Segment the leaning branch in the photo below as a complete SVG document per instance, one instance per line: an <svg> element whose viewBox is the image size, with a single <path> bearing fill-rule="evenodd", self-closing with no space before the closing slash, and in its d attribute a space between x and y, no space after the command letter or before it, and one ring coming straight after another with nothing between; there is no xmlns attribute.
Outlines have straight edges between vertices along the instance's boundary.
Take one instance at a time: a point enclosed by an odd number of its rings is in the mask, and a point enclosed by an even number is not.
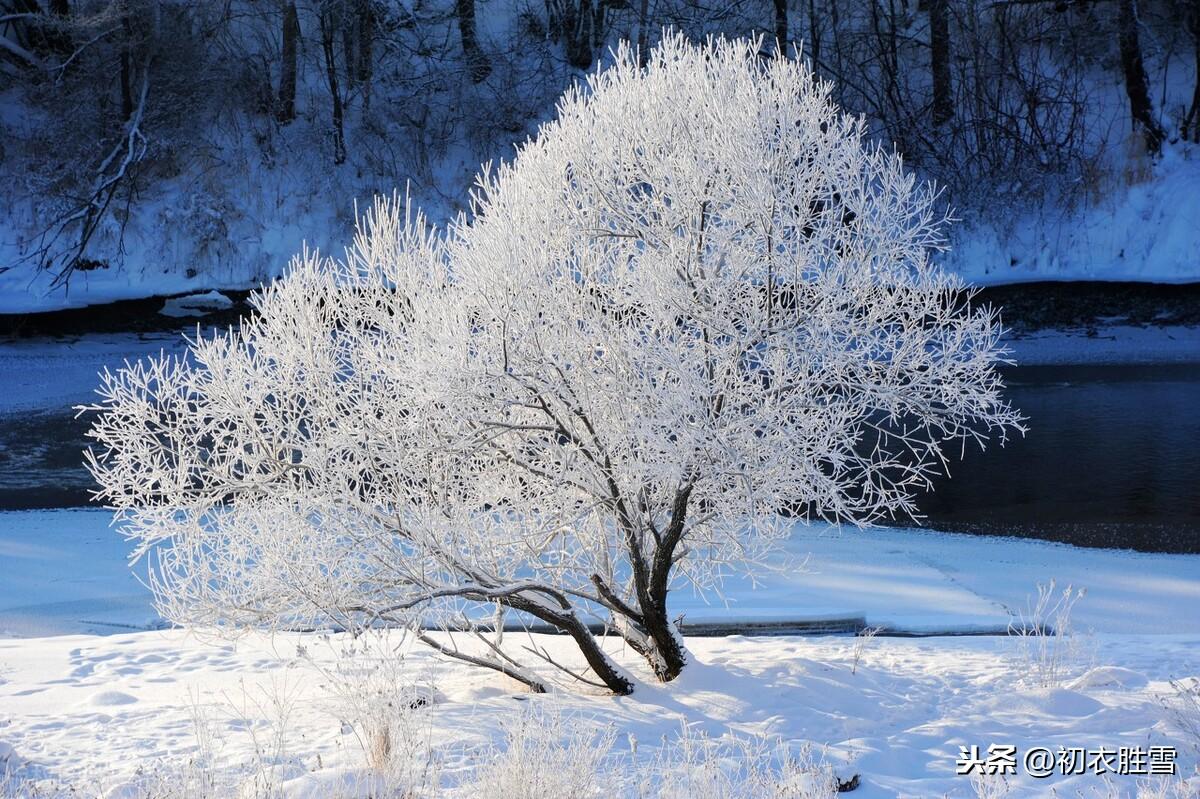
<svg viewBox="0 0 1200 799"><path fill-rule="evenodd" d="M416 638L421 642L448 657L500 672L528 686L533 693L548 693L547 686L532 675L507 663L492 659L481 658L462 651L456 648L448 647L424 632L418 632Z"/></svg>

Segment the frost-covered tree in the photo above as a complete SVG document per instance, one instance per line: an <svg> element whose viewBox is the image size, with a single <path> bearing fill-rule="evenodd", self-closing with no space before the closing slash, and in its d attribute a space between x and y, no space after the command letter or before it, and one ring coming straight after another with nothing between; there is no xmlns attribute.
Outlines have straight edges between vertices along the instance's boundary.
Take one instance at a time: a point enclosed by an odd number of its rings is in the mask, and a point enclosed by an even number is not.
<svg viewBox="0 0 1200 799"><path fill-rule="evenodd" d="M106 376L93 434L99 443L90 465L142 554L154 553L153 585L168 618L210 624L408 623L466 630L473 645L421 631L422 641L542 688L529 658L540 658L573 678L627 694L634 684L608 657L586 622L601 621L647 660L659 680L677 677L687 657L667 600L677 586L718 592L726 574L769 567L795 516L860 524L915 514L914 500L961 444L1005 436L1021 419L1001 397L999 318L927 259L942 244L935 192L906 173L897 156L864 144L862 122L839 115L824 85L799 60L760 57L759 42L690 43L669 35L641 68L631 50L562 100L558 114L514 159L480 181L473 214L437 236L397 203L378 203L342 262L302 255L287 278L260 292L256 316L225 336L195 342L189 361L160 359ZM590 674L502 632L511 622L544 624L575 637Z"/></svg>

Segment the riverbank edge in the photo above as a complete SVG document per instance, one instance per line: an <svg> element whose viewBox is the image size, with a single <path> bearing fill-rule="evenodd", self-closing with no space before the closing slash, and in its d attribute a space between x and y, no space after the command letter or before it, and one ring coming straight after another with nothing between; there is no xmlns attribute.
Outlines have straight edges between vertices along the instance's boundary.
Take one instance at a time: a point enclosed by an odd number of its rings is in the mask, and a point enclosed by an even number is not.
<svg viewBox="0 0 1200 799"><path fill-rule="evenodd" d="M975 303L1000 308L1005 326L1015 338L1046 330L1073 331L1092 336L1115 324L1137 327L1200 327L1200 282L1169 284L1162 283L1085 281L1040 281L989 286L976 289ZM252 312L250 290L218 290L229 302L228 306L181 318L160 313L172 301L198 293L164 295L54 311L18 314L0 314L0 340L48 337L74 337L92 334L135 333L142 334L194 330L197 324L205 328L226 328Z"/></svg>

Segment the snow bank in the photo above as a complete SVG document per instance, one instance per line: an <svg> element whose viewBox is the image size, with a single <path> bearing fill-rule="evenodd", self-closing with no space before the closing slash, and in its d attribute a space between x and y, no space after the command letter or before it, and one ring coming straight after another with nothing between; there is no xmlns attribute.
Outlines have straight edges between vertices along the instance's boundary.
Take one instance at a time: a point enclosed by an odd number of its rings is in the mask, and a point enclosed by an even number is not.
<svg viewBox="0 0 1200 799"><path fill-rule="evenodd" d="M1093 336L1084 331L1043 330L1005 341L1013 359L1020 365L1107 364L1141 364L1200 363L1200 328L1187 326L1143 327L1114 325L1095 329Z"/></svg>
<svg viewBox="0 0 1200 799"><path fill-rule="evenodd" d="M172 317L187 317L202 316L213 311L226 310L232 307L233 303L227 296L217 291L205 292L170 298L165 301L163 307L159 312L162 315Z"/></svg>

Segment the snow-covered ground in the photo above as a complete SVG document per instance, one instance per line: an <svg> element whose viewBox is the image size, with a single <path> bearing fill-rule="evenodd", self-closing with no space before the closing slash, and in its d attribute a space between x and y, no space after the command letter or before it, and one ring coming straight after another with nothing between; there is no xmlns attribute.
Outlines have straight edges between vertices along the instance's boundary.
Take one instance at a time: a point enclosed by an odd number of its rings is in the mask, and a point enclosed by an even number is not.
<svg viewBox="0 0 1200 799"><path fill-rule="evenodd" d="M1200 363L1200 328L1187 326L1143 327L1116 324L1097 328L1094 335L1082 330L1041 330L1008 340L1012 358L1018 365L1100 364L1139 364Z"/></svg>
<svg viewBox="0 0 1200 799"><path fill-rule="evenodd" d="M740 580L727 585L728 606L681 594L672 605L690 623L863 617L867 624L916 631L1002 629L1028 608L1039 581L1087 588L1073 615L1074 636L1053 686L1032 684L1038 663L1013 636L689 638L695 663L680 681L667 687L643 684L630 699L573 695L533 699L504 678L436 661L421 648L409 652L397 679L435 686L439 703L421 713L421 730L444 767L444 787L466 778L481 746L518 718L552 702L572 730L614 730L618 754L640 740L642 757L686 723L701 734L767 734L815 744L843 780L858 772L864 784L854 796L975 796L967 778L954 775L959 746L1086 747L1179 746L1178 769L1189 775L1197 759L1162 702L1175 702L1170 681L1200 674L1200 557L1086 549L1026 540L900 530L841 530L798 527L789 548L796 565L766 577L756 591ZM15 638L0 641L0 735L23 779L65 780L99 794L137 782L137 773L169 773L204 755L230 774L250 775L269 740L273 772L294 795L319 795L367 763L331 676L345 670L344 640L313 634L252 635L234 644L170 629L129 634L124 627L155 624L148 593L126 570L123 545L101 510L0 513L0 631ZM1023 772L1007 780L1014 796L1076 796L1132 796L1140 780L1133 776L1092 774L1036 779ZM565 638L539 635L539 643L562 657L571 657Z"/></svg>
<svg viewBox="0 0 1200 799"><path fill-rule="evenodd" d="M807 622L834 619L863 619L866 624L914 633L1004 631L1014 616L1025 611L1039 581L1086 587L1089 595L1076 612L1076 623L1099 632L1129 634L1200 633L1200 555L1147 554L1129 551L1081 548L1035 540L902 529L838 529L821 525L796 527L777 572L759 576L757 589L743 576L728 579L724 599L675 592L671 612L684 614L686 624ZM79 633L107 633L158 626L150 595L126 564L128 546L109 525L110 514L104 510L3 511L0 520L0 637Z"/></svg>
<svg viewBox="0 0 1200 799"><path fill-rule="evenodd" d="M0 373L4 373L4 386L0 393L0 413L12 413L37 409L60 411L69 409L73 405L94 400L100 372L107 368L115 370L126 362L154 356L163 351L182 354L186 349L186 342L177 332L147 335L127 334L96 334L69 339L45 338L0 340Z"/></svg>

